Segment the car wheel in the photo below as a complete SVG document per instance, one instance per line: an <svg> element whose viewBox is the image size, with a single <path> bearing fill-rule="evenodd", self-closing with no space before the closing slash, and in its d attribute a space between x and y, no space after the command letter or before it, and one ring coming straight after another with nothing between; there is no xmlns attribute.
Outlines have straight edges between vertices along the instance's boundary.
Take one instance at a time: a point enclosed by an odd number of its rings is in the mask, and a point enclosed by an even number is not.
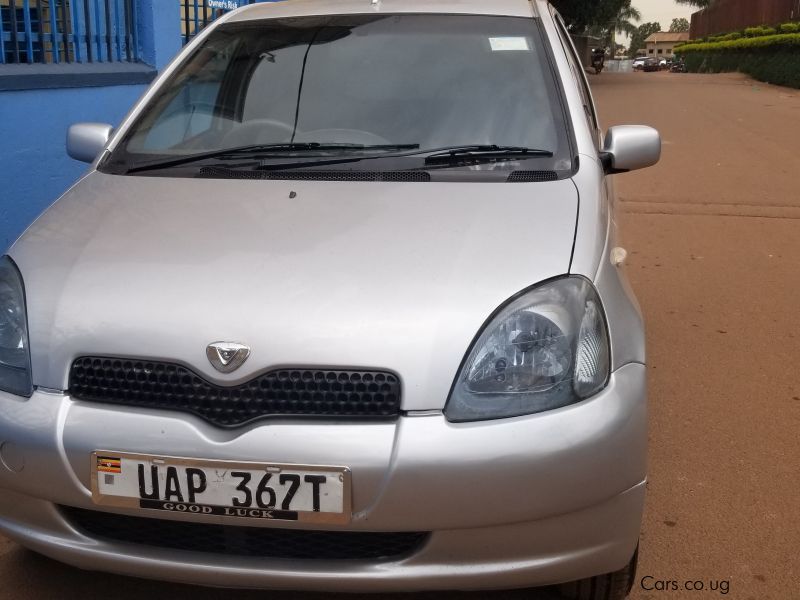
<svg viewBox="0 0 800 600"><path fill-rule="evenodd" d="M631 590L635 579L638 560L638 546L631 560L626 567L618 571L564 584L558 587L559 594L567 600L623 600L627 597Z"/></svg>

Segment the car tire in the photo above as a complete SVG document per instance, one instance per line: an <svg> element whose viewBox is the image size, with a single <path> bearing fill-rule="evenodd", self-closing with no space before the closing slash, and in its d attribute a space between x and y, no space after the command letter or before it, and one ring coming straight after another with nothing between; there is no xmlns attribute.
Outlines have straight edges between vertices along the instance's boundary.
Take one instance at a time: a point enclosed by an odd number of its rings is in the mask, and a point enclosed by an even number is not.
<svg viewBox="0 0 800 600"><path fill-rule="evenodd" d="M557 589L562 598L566 600L624 600L630 592L635 580L638 558L638 545L630 562L622 570L560 585Z"/></svg>

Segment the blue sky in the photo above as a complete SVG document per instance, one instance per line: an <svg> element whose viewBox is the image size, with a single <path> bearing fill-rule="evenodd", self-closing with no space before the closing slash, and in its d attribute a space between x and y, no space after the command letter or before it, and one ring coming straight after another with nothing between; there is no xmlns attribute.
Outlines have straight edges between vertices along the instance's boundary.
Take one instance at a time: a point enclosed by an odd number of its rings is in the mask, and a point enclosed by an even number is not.
<svg viewBox="0 0 800 600"><path fill-rule="evenodd" d="M642 15L642 22L659 21L663 29L667 30L673 18L685 17L690 21L690 15L698 9L685 5L680 5L671 0L633 0L633 5L641 11Z"/></svg>

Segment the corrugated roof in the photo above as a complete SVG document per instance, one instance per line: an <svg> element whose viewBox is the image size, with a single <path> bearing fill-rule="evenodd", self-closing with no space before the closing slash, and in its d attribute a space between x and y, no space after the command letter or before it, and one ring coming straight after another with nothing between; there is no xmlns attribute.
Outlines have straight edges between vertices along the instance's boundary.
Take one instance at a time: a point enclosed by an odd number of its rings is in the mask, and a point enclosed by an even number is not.
<svg viewBox="0 0 800 600"><path fill-rule="evenodd" d="M645 43L679 42L684 41L689 41L690 37L689 32L671 33L673 32L659 32L650 35L645 41Z"/></svg>

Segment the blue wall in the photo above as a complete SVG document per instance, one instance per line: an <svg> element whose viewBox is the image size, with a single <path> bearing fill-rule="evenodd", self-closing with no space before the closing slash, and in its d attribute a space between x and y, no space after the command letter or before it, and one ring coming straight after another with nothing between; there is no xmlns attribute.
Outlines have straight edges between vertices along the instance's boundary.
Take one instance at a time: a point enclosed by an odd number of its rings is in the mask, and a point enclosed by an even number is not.
<svg viewBox="0 0 800 600"><path fill-rule="evenodd" d="M65 151L66 130L71 123L82 121L102 122L117 125L145 89L146 85L118 85L109 87L86 87L8 91L0 92L0 201L0 254L5 251L38 215L61 195L87 169L87 165L68 158ZM181 47L179 2L175 0L139 0L138 7L140 52L146 63L162 69Z"/></svg>
<svg viewBox="0 0 800 600"><path fill-rule="evenodd" d="M134 101L144 90L146 86L119 86L114 87L16 91L0 93L0 151L3 157L0 164L0 252L4 251L44 209L55 200L87 169L87 165L71 159L65 153L65 134L69 123L80 121L94 121L118 124Z"/></svg>

